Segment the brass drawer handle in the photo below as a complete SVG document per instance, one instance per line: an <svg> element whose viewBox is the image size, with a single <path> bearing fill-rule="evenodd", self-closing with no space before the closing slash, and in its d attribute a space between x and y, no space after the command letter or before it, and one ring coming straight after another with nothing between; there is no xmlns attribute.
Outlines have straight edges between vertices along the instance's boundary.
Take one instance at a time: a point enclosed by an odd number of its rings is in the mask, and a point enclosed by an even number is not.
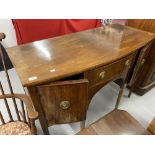
<svg viewBox="0 0 155 155"><path fill-rule="evenodd" d="M142 59L141 64L143 65L144 64L146 60L144 59Z"/></svg>
<svg viewBox="0 0 155 155"><path fill-rule="evenodd" d="M129 59L125 61L125 66L129 66L130 64L130 60Z"/></svg>
<svg viewBox="0 0 155 155"><path fill-rule="evenodd" d="M99 78L101 79L104 79L106 73L107 72L103 71L99 74Z"/></svg>
<svg viewBox="0 0 155 155"><path fill-rule="evenodd" d="M69 108L70 106L70 102L68 101L61 101L60 105L60 109L61 108L64 110Z"/></svg>

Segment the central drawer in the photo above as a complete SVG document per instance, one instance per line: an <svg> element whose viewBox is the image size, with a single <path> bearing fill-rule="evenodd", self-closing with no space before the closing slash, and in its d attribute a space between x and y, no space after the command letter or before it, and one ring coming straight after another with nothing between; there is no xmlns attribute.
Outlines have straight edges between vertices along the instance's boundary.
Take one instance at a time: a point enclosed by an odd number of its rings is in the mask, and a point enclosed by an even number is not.
<svg viewBox="0 0 155 155"><path fill-rule="evenodd" d="M105 83L111 80L119 75L123 73L123 71L125 68L130 66L132 62L134 55L135 54L132 54L128 56L112 63L104 66L99 67L95 69L91 70L87 72L87 77L89 82L89 86L92 87L93 87L100 84Z"/></svg>

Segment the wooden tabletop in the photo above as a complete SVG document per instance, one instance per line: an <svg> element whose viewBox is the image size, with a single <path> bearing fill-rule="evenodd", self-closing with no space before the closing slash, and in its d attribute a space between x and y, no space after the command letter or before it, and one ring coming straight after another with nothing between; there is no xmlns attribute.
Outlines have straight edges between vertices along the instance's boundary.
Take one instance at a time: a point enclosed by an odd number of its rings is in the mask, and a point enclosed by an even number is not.
<svg viewBox="0 0 155 155"><path fill-rule="evenodd" d="M83 72L92 68L106 64L126 56L130 54L135 50L143 46L150 41L154 39L155 35L151 33L120 25L112 25L79 32L53 38L34 42L31 43L13 47L7 49L8 54L19 76L23 86L27 86L36 85L50 81L58 80L58 79Z"/></svg>

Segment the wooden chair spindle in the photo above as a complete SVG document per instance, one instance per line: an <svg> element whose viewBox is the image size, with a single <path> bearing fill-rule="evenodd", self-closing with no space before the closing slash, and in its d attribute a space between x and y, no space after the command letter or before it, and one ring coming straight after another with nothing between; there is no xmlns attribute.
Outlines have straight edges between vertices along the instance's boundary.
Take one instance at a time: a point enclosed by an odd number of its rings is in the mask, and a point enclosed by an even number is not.
<svg viewBox="0 0 155 155"><path fill-rule="evenodd" d="M4 102L9 116L11 122L12 120L13 122L13 118L9 107L8 102L6 98L4 98ZM5 95L1 82L0 83L0 88L3 96L4 95Z"/></svg>
<svg viewBox="0 0 155 155"><path fill-rule="evenodd" d="M4 118L3 117L1 111L0 112L0 119L3 125L4 124L5 124Z"/></svg>
<svg viewBox="0 0 155 155"><path fill-rule="evenodd" d="M7 71L4 59L1 47L0 48L0 54L3 66L6 76L9 86L10 92L13 96L13 93L14 95L13 90L9 76L8 71ZM15 98L11 99L13 100L14 105L17 117L20 122L20 117L17 105Z"/></svg>
<svg viewBox="0 0 155 155"><path fill-rule="evenodd" d="M22 113L23 117L23 121L26 122L26 115L24 105L23 101L21 100Z"/></svg>

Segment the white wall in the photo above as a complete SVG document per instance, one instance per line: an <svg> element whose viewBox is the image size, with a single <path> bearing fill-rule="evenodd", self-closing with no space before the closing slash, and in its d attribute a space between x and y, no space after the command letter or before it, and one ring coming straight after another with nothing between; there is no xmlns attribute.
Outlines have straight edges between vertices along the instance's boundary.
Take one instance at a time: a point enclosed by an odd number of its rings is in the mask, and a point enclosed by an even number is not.
<svg viewBox="0 0 155 155"><path fill-rule="evenodd" d="M17 45L16 37L15 32L11 19L0 19L0 32L2 32L6 34L6 38L2 41L2 43L4 46L5 47L9 47Z"/></svg>

